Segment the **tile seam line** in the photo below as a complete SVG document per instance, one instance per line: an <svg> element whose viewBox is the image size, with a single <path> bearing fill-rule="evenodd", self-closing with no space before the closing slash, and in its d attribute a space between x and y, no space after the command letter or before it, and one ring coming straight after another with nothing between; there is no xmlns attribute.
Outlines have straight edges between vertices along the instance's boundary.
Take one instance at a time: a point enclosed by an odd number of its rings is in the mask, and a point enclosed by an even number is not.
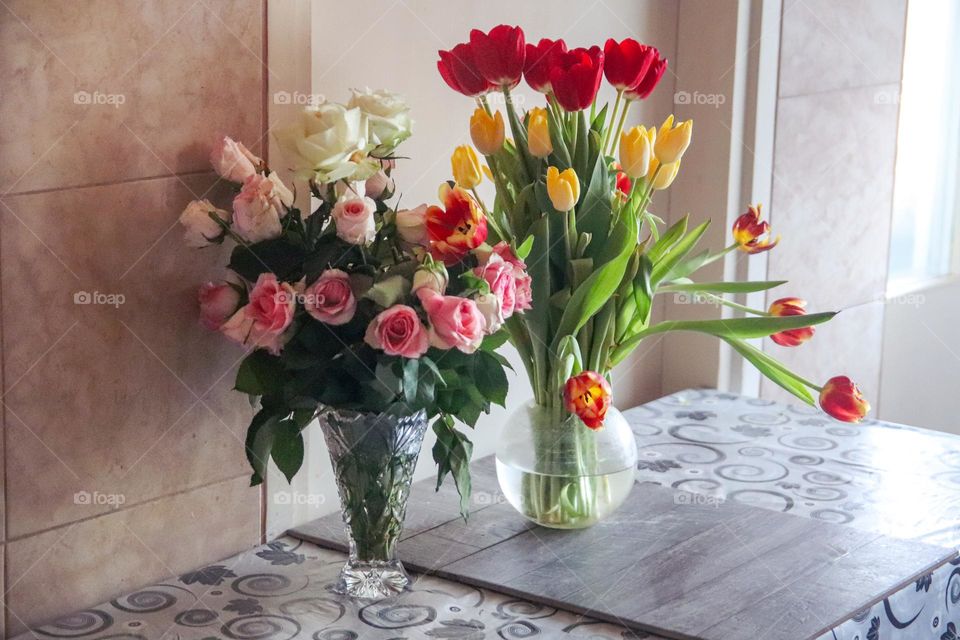
<svg viewBox="0 0 960 640"><path fill-rule="evenodd" d="M27 190L5 192L0 195L0 199L8 199L16 197L46 194L67 191L125 185L140 182L149 182L179 177L186 177L201 176L214 173L213 169L201 169L190 171L158 174L146 176L105 181Z"/></svg>

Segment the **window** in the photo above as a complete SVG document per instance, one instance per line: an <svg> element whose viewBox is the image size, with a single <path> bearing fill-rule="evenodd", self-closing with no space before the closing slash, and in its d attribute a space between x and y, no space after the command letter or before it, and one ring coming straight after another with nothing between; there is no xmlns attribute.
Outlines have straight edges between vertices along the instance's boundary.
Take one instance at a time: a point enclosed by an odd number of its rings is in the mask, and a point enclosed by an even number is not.
<svg viewBox="0 0 960 640"><path fill-rule="evenodd" d="M906 36L900 104L891 242L889 290L902 291L957 272L957 220L960 213L960 79L956 70L960 67L960 5L954 0L911 0L908 5Z"/></svg>

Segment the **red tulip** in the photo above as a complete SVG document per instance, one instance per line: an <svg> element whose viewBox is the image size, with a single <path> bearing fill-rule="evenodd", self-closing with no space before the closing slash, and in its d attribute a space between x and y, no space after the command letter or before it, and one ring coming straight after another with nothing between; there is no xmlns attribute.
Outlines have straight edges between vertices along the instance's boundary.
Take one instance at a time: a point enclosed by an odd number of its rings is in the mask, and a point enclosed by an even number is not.
<svg viewBox="0 0 960 640"><path fill-rule="evenodd" d="M563 396L566 410L578 416L585 425L592 429L598 429L602 427L606 412L611 402L611 389L608 381L598 373L591 371L585 371L568 379L564 385Z"/></svg>
<svg viewBox="0 0 960 640"><path fill-rule="evenodd" d="M566 43L562 40L541 39L537 45L531 44L526 45L524 68L524 77L531 88L542 93L550 93L552 89L550 81L550 73L558 56L567 52Z"/></svg>
<svg viewBox="0 0 960 640"><path fill-rule="evenodd" d="M774 301L769 308L769 313L778 317L796 316L805 315L806 300L794 297L785 297ZM777 345L788 347L795 347L812 338L814 334L814 327L805 327L778 332L769 336Z"/></svg>
<svg viewBox="0 0 960 640"><path fill-rule="evenodd" d="M616 171L615 185L617 190L626 195L630 194L632 187L632 183L630 179L622 169L622 166L618 163L614 163L613 167Z"/></svg>
<svg viewBox="0 0 960 640"><path fill-rule="evenodd" d="M604 73L609 83L617 89L621 90L636 86L645 75L656 55L656 50L651 47L639 43L634 39L628 38L619 43L612 39L608 39L604 47Z"/></svg>
<svg viewBox="0 0 960 640"><path fill-rule="evenodd" d="M819 399L820 405L823 410L837 420L854 423L858 422L870 411L870 405L863 397L857 385L845 376L836 376L827 381L821 391Z"/></svg>
<svg viewBox="0 0 960 640"><path fill-rule="evenodd" d="M460 43L449 51L439 50L440 59L437 63L438 69L443 79L452 89L469 97L476 97L497 88L483 77L477 67L473 50L469 43Z"/></svg>
<svg viewBox="0 0 960 640"><path fill-rule="evenodd" d="M647 69L634 86L629 88L625 93L626 97L631 100L645 99L650 95L661 79L667 68L668 62L666 58L660 58L659 52L656 48L652 48L651 60Z"/></svg>
<svg viewBox="0 0 960 640"><path fill-rule="evenodd" d="M524 34L521 28L504 25L500 25L495 27L486 34L476 28L470 32L470 45L473 50L477 67L484 78L495 85L513 87L518 84L524 68L525 46Z"/></svg>
<svg viewBox="0 0 960 640"><path fill-rule="evenodd" d="M555 98L566 111L578 111L589 107L595 99L603 72L604 54L597 45L588 49L580 48L574 49L557 56L555 65L551 71L550 79Z"/></svg>
<svg viewBox="0 0 960 640"><path fill-rule="evenodd" d="M733 226L733 237L740 250L750 254L760 253L774 248L780 240L778 235L776 239L770 240L770 227L768 221L761 221L761 205L749 206L747 212L738 217Z"/></svg>

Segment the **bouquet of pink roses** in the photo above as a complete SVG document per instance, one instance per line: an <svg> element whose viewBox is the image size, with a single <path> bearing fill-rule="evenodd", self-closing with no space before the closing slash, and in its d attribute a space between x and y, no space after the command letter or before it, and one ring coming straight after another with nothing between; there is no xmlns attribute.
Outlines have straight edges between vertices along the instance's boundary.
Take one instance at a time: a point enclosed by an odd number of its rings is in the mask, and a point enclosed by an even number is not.
<svg viewBox="0 0 960 640"><path fill-rule="evenodd" d="M507 387L504 358L493 351L507 338L501 328L507 318L530 307L530 287L524 264L503 244L492 247L457 228L465 218L486 225L473 200L456 187L442 187L443 206L397 210L394 201L395 148L411 133L408 108L397 95L384 91L356 91L348 104L326 103L303 111L300 120L276 136L298 177L306 180L317 205L311 213L294 206L294 195L271 170L242 144L224 137L210 156L217 173L238 186L230 211L204 200L190 203L181 216L189 245L201 247L229 240L235 244L224 283L204 283L199 294L202 323L251 350L237 371L236 390L249 394L259 409L248 428L246 450L255 485L263 480L270 457L289 480L301 467L303 455L302 431L322 408L407 416L425 410L439 438L433 454L439 466L438 484L452 471L465 506L469 493L468 463L473 445L455 426L454 418L470 426L494 403L504 405ZM430 236L444 236L443 255L459 256L451 270L430 255Z"/></svg>

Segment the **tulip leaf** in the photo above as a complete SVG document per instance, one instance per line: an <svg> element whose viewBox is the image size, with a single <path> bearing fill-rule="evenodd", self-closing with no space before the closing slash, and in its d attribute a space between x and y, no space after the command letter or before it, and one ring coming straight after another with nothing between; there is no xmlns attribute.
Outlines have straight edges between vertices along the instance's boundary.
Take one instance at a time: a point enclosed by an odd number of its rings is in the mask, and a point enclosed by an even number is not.
<svg viewBox="0 0 960 640"><path fill-rule="evenodd" d="M663 233L647 253L651 262L657 263L676 243L686 232L689 220L689 213Z"/></svg>
<svg viewBox="0 0 960 640"><path fill-rule="evenodd" d="M808 404L814 405L815 401L804 380L792 372L782 363L762 351L751 345L735 338L722 338L745 359L749 361L760 373L786 390Z"/></svg>
<svg viewBox="0 0 960 640"><path fill-rule="evenodd" d="M768 290L784 284L788 281L752 281L750 282L710 282L700 283L696 282L667 284L659 288L659 292L701 292L728 293L748 293Z"/></svg>
<svg viewBox="0 0 960 640"><path fill-rule="evenodd" d="M676 242L676 244L666 252L660 260L655 263L651 276L651 281L654 287L664 279L679 262L684 259L693 248L705 232L710 223L709 219L696 227Z"/></svg>
<svg viewBox="0 0 960 640"><path fill-rule="evenodd" d="M525 260L530 253L535 239L536 238L532 235L527 237L525 241L516 249L516 256L521 260ZM526 188L523 190L526 191Z"/></svg>
<svg viewBox="0 0 960 640"><path fill-rule="evenodd" d="M532 247L527 263L527 271L531 278L532 306L521 316L531 338L530 348L533 358L533 364L542 380L546 373L548 364L546 348L552 336L550 324L551 271L549 258L551 239L547 217L543 215L531 227L531 234L537 238Z"/></svg>
<svg viewBox="0 0 960 640"><path fill-rule="evenodd" d="M605 248L605 253L610 253L613 257L602 264L575 290L561 318L552 342L553 351L563 336L576 334L607 302L614 295L621 283L635 246L638 231L636 217L624 216L617 222Z"/></svg>
<svg viewBox="0 0 960 640"><path fill-rule="evenodd" d="M603 156L599 156L597 160L585 194L577 210L577 230L591 235L591 241L586 250L586 256L597 259L607 242L610 229L610 220L613 216L608 171Z"/></svg>

